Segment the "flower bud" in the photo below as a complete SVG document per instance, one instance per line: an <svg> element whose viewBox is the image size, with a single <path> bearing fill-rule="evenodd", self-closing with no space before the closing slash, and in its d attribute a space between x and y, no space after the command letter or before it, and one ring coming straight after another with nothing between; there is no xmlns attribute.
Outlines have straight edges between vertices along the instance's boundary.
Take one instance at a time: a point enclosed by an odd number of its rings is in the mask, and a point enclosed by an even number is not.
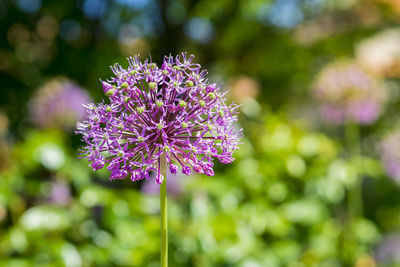
<svg viewBox="0 0 400 267"><path fill-rule="evenodd" d="M106 82L102 81L102 85L104 92L108 92L109 90L113 89L113 86L110 84Z"/></svg>
<svg viewBox="0 0 400 267"><path fill-rule="evenodd" d="M106 92L106 96L110 96L114 94L115 90L113 89L111 89Z"/></svg>
<svg viewBox="0 0 400 267"><path fill-rule="evenodd" d="M156 103L157 107L161 108L164 104L162 101L157 100Z"/></svg>
<svg viewBox="0 0 400 267"><path fill-rule="evenodd" d="M121 88L125 89L129 87L128 83L127 82L123 82L120 86L121 86Z"/></svg>
<svg viewBox="0 0 400 267"><path fill-rule="evenodd" d="M184 108L188 105L187 104L185 101L181 100L179 100L179 106L183 108Z"/></svg>
<svg viewBox="0 0 400 267"><path fill-rule="evenodd" d="M211 99L215 99L216 97L216 95L214 93L210 92L210 94L209 92L207 96L211 98Z"/></svg>
<svg viewBox="0 0 400 267"><path fill-rule="evenodd" d="M197 172L198 173L204 173L203 168L199 165L194 165L193 168L193 170Z"/></svg>
<svg viewBox="0 0 400 267"><path fill-rule="evenodd" d="M103 168L105 163L104 159L98 159L94 160L91 166L94 171L98 170Z"/></svg>
<svg viewBox="0 0 400 267"><path fill-rule="evenodd" d="M142 114L144 111L145 110L144 107L137 107L136 110L139 114Z"/></svg>
<svg viewBox="0 0 400 267"><path fill-rule="evenodd" d="M187 175L191 175L191 170L189 166L183 166L182 171L183 174Z"/></svg>
<svg viewBox="0 0 400 267"><path fill-rule="evenodd" d="M154 82L149 82L149 87L151 90L155 90L157 86L158 85Z"/></svg>
<svg viewBox="0 0 400 267"><path fill-rule="evenodd" d="M214 172L212 168L210 167L205 167L204 169L204 173L208 176L214 176Z"/></svg>
<svg viewBox="0 0 400 267"><path fill-rule="evenodd" d="M178 166L176 166L176 165L171 163L169 167L169 169L172 174L176 174L178 170Z"/></svg>

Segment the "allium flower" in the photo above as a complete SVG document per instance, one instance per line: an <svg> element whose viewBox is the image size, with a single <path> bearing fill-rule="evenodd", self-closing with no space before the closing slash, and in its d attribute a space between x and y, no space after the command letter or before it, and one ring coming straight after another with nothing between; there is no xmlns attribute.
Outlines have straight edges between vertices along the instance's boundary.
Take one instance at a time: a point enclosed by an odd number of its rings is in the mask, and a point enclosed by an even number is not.
<svg viewBox="0 0 400 267"><path fill-rule="evenodd" d="M85 108L81 105L89 101L89 95L78 85L66 79L55 79L48 82L38 90L30 104L31 118L35 125L41 128L54 127L60 127L66 129L72 129L75 125L77 120L83 119L85 110Z"/></svg>
<svg viewBox="0 0 400 267"><path fill-rule="evenodd" d="M395 181L400 182L400 129L389 134L385 137L381 143L380 149L381 155L381 159L384 166L388 175L394 179Z"/></svg>
<svg viewBox="0 0 400 267"><path fill-rule="evenodd" d="M382 107L385 101L385 90L379 82L370 76L354 63L350 62L340 61L328 65L319 75L315 83L313 92L316 99L320 101L322 116L328 121L335 124L343 124L349 122L360 124L369 124L373 122L377 119L381 112Z"/></svg>
<svg viewBox="0 0 400 267"><path fill-rule="evenodd" d="M207 70L201 70L200 65L192 62L194 56L189 57L184 53L174 59L172 56L165 57L161 68L148 60L141 64L138 56L128 59L129 65L127 70L116 64L111 68L115 76L106 81L102 81L103 90L110 100L110 104L86 104L88 114L85 121L77 123L77 133L82 134L86 145L81 152L83 157L88 159L94 171L106 167L111 172L110 179L120 179L129 176L134 181L149 177L149 171L156 171L156 182L161 184L163 180L162 169L168 167L171 173L176 173L180 164L184 174L190 175L193 170L210 176L214 175L213 166L213 158L217 158L221 163L229 163L233 161L232 153L237 149L242 130L235 129L234 124L236 120L237 106L233 104L228 106L224 102L224 95L216 85L208 82L206 78Z"/></svg>

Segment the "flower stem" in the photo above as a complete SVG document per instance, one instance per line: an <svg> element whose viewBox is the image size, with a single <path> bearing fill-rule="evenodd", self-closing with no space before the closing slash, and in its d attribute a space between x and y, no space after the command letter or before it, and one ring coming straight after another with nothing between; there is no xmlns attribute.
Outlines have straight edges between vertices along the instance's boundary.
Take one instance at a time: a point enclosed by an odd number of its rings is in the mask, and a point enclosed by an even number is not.
<svg viewBox="0 0 400 267"><path fill-rule="evenodd" d="M357 158L361 155L360 140L360 130L357 124L349 123L346 127L346 140L349 154L350 158L354 163L355 177L355 181L353 187L349 190L348 195L348 203L349 207L350 217L357 217L363 215L363 207L362 184L362 178L360 174L359 165L359 158Z"/></svg>
<svg viewBox="0 0 400 267"><path fill-rule="evenodd" d="M163 174L164 175L164 179L160 187L160 198L161 220L161 267L167 267L168 265L168 230L167 209L167 189L166 185L167 181L166 172L164 168L162 175Z"/></svg>

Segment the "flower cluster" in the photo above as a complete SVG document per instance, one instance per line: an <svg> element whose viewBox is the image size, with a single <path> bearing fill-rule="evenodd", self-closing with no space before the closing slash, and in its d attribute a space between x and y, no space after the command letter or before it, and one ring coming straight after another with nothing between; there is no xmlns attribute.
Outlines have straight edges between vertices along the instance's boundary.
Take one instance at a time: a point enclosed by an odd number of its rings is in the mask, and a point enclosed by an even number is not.
<svg viewBox="0 0 400 267"><path fill-rule="evenodd" d="M148 60L140 63L139 56L128 59L129 65L126 70L117 64L111 68L115 76L102 83L103 89L111 104L86 104L88 114L85 121L77 123L77 133L82 135L86 145L81 152L83 157L88 159L94 171L100 169L106 165L111 174L109 179L120 179L129 176L133 182L144 178L148 179L150 170L156 172L156 182L160 184L163 180L162 169L168 166L171 173L176 174L178 169L177 164L181 165L182 171L185 175L190 175L192 170L209 176L214 175L213 168L213 158L217 158L221 163L229 163L233 161L232 153L237 149L242 130L238 130L233 126L236 120L237 106L233 104L226 106L224 95L216 85L208 82L206 78L207 70L201 70L200 65L192 62L194 57L183 53L175 58L171 56L165 57L161 67Z"/></svg>
<svg viewBox="0 0 400 267"><path fill-rule="evenodd" d="M76 121L84 118L85 108L81 105L89 102L89 96L80 86L66 79L54 79L45 84L37 91L30 104L30 112L32 121L37 127L44 128L53 127L66 129L70 129L74 128Z"/></svg>
<svg viewBox="0 0 400 267"><path fill-rule="evenodd" d="M399 154L400 148L400 130L397 130L386 135L381 143L380 149L381 159L387 173L391 177L398 182L400 182L400 152Z"/></svg>
<svg viewBox="0 0 400 267"><path fill-rule="evenodd" d="M365 72L356 63L341 61L332 63L322 70L315 83L313 92L316 99L320 101L321 105L321 111L323 118L334 124L341 124L349 122L366 125L375 121L381 113L381 110L386 98L384 89L380 83Z"/></svg>

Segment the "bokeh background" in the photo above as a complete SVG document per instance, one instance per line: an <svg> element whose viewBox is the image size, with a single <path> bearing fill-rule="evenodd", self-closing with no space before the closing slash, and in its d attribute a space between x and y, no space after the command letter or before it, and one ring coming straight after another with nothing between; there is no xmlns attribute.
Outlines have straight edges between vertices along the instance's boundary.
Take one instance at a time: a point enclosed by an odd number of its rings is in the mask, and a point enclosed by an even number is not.
<svg viewBox="0 0 400 267"><path fill-rule="evenodd" d="M169 214L170 266L272 267L341 266L371 267L376 266L400 266L400 133L399 129L400 97L400 2L396 0L176 0L77 0L67 1L45 0L0 0L0 266L159 266L159 208L158 187L153 182L109 181L107 171L92 172L87 161L78 159L79 136L74 135L75 122L82 117L81 103L105 99L99 79L106 79L112 75L109 66L117 62L127 67L126 58L138 54L160 64L164 55L175 55L183 51L196 55L196 61L209 70L209 79L229 91L228 100L241 104L238 126L243 127L245 136L233 164L223 166L217 163L215 177L178 175L169 177Z"/></svg>

